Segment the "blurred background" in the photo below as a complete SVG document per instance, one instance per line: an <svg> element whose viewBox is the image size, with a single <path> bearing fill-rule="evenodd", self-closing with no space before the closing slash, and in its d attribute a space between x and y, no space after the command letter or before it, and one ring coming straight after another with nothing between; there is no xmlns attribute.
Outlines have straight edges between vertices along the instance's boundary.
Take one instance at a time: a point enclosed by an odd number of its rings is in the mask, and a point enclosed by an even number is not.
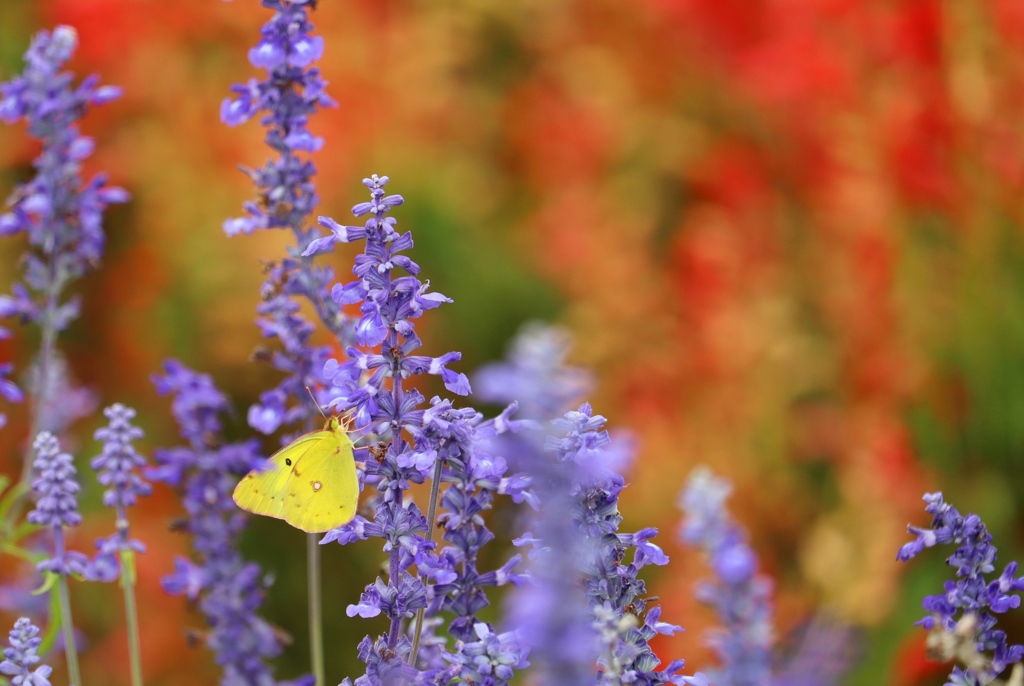
<svg viewBox="0 0 1024 686"><path fill-rule="evenodd" d="M1010 0L323 0L312 19L327 45L321 67L340 108L319 114L311 128L327 141L315 158L322 213L341 218L363 197L362 176L387 173L407 203L395 215L418 241L414 255L435 288L456 301L422 320L426 351L462 350L464 372L501 357L512 334L528 319L563 323L575 337L573 361L596 371L595 408L640 441L623 504L626 529L657 525L673 564L648 571L649 588L686 633L656 645L663 658L685 657L691 670L709 664L700 633L714 618L692 600L692 586L705 572L701 559L676 544L676 494L694 464L707 464L736 483L732 504L778 588L778 628L783 638L821 608L863 630L851 684L940 685L949 669L925 661L920 601L948 576L939 551L905 566L894 560L908 522L925 524L921 493L941 489L959 508L983 514L1006 561L1024 552L1024 203L1024 4ZM227 240L219 227L253 192L237 164L260 165L267 157L258 123L228 130L217 114L230 85L256 75L245 56L269 14L254 0L1 0L0 80L17 73L31 33L61 22L78 28L81 46L71 66L125 88L125 98L91 112L83 128L99 142L88 169L106 169L134 198L108 214L109 249L102 268L81 282L85 313L61 342L74 375L104 405L118 400L138 407L147 451L177 442L166 400L156 397L149 378L170 355L214 376L238 407L232 435L248 435L243 411L277 377L248 360L260 339L253 323L263 260L281 256L285 238L272 232ZM139 559L146 682L157 686L216 682L208 654L189 648L186 627L201 628L199 616L158 586L188 542L167 530L178 510L172 493L158 489L132 522L150 551ZM247 532L246 551L277 578L265 614L295 638L278 663L281 677L306 670L304 540L284 523L259 518ZM376 625L343 614L381 564L378 550L330 546L324 551L329 682L356 675L355 643ZM77 584L75 616L90 645L83 664L89 683L127 684L126 647L118 588ZM20 127L0 128L0 196L28 176L35 150ZM94 486L84 494L88 515L73 544L84 550L114 526ZM0 472L16 473L26 431L23 405L0 433ZM0 345L0 359L25 370L36 341L22 330ZM22 244L0 240L0 288L16 277ZM74 427L79 465L96 453L92 417ZM1010 640L1024 641L1024 622L1008 615ZM353 253L339 251L329 258L344 275Z"/></svg>

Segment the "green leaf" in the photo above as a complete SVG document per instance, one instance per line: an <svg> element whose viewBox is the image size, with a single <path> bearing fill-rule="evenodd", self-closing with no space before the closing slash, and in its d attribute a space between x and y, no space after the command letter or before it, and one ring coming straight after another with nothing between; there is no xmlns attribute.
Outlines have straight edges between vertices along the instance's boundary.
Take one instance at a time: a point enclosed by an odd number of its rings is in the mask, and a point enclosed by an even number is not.
<svg viewBox="0 0 1024 686"><path fill-rule="evenodd" d="M61 627L60 622L56 620L61 617L58 594L53 592L50 596L49 610L48 615L49 621L42 635L42 639L39 650L39 654L45 654L49 652L54 645Z"/></svg>
<svg viewBox="0 0 1024 686"><path fill-rule="evenodd" d="M32 595L41 595L51 590L59 579L59 575L49 571L45 571L43 584L36 590L32 591Z"/></svg>
<svg viewBox="0 0 1024 686"><path fill-rule="evenodd" d="M9 489L0 500L0 520L4 520L12 507L29 489L29 485L22 482ZM6 488L6 483L2 485ZM0 488L1 493L4 488Z"/></svg>
<svg viewBox="0 0 1024 686"><path fill-rule="evenodd" d="M18 546L12 543L4 542L0 544L0 552L26 561L34 564L39 562L44 556L44 554L34 552Z"/></svg>

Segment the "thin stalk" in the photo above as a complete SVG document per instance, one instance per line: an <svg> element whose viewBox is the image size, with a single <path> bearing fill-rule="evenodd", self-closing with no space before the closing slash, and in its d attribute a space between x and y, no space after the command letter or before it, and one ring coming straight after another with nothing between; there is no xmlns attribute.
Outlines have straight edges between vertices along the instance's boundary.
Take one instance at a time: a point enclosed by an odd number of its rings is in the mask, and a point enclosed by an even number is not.
<svg viewBox="0 0 1024 686"><path fill-rule="evenodd" d="M58 582L58 596L61 626L63 634L69 678L70 686L82 686L76 645L74 635L74 630L67 579L66 575L60 574ZM63 531L60 526L54 527L55 557L62 560L64 556L64 542Z"/></svg>
<svg viewBox="0 0 1024 686"><path fill-rule="evenodd" d="M389 584L396 589L400 587L400 571L399 546L393 546L389 553ZM395 374L392 378L392 389L393 405L397 412L402 405L402 378L400 374ZM397 644L401 621L400 615L392 618L388 636L388 647L394 649ZM401 435L401 426L393 420L391 438L394 454L400 454L403 444L403 439ZM387 343L390 347L396 346L398 338L395 330L391 329L388 334ZM397 507L401 507L401 502L399 498Z"/></svg>
<svg viewBox="0 0 1024 686"><path fill-rule="evenodd" d="M61 623L65 647L65 651L69 676L69 682L71 686L78 686L82 684L74 635L74 631L67 580L67 576L61 575L58 584L59 603L61 614Z"/></svg>
<svg viewBox="0 0 1024 686"><path fill-rule="evenodd" d="M129 647L130 671L132 686L143 686L143 682L141 662L141 647L136 599L134 590L135 586L135 567L132 551L123 550L121 553L122 565L121 585L123 589L125 605Z"/></svg>
<svg viewBox="0 0 1024 686"><path fill-rule="evenodd" d="M432 543L434 534L436 510L442 466L441 460L439 458L435 463L435 468L432 483L427 518L427 540ZM425 608L419 608L416 615L414 628L413 639L409 660L409 665L415 668L420 642Z"/></svg>
<svg viewBox="0 0 1024 686"><path fill-rule="evenodd" d="M320 549L316 534L308 533L307 538L307 564L310 646L312 667L316 686L324 686L325 680L321 595L321 580Z"/></svg>
<svg viewBox="0 0 1024 686"><path fill-rule="evenodd" d="M32 474L34 454L34 441L41 427L41 419L47 398L47 379L55 348L56 338L56 332L48 321L50 317L46 315L42 329L42 337L37 369L36 390L30 421L30 430L25 460L22 466L21 481L26 484L31 480Z"/></svg>
<svg viewBox="0 0 1024 686"><path fill-rule="evenodd" d="M399 546L395 545L389 553L389 583L398 589L400 570ZM388 647L393 650L397 644L400 629L401 617L395 616L391 621L388 637Z"/></svg>

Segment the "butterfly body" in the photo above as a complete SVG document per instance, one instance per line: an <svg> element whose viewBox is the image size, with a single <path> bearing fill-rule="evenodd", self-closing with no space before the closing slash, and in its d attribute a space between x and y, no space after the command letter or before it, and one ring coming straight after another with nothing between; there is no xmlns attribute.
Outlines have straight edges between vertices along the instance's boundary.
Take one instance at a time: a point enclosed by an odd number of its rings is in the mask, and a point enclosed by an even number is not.
<svg viewBox="0 0 1024 686"><path fill-rule="evenodd" d="M239 507L252 513L282 519L292 526L308 533L321 533L345 524L354 518L358 497L358 486L352 442L336 417L328 420L323 430L309 433L299 437L269 458L267 469L254 470L241 480L234 490L233 499Z"/></svg>

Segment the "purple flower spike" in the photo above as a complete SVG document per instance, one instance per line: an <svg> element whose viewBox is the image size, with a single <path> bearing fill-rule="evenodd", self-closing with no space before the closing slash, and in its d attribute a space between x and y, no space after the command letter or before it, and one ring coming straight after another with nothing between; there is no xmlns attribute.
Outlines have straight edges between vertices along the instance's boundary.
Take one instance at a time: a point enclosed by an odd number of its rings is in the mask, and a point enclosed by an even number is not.
<svg viewBox="0 0 1024 686"><path fill-rule="evenodd" d="M672 661L662 669L648 642L656 635L678 632L682 628L660 621L660 607L648 607L645 585L638 572L647 564L667 564L669 558L651 540L658 532L648 528L633 534L619 533L618 497L625 483L617 468L629 460L604 428L605 420L586 404L550 421L554 433L545 437L535 430L525 432L533 440L520 446L518 461L535 483L540 511L530 524L531 532L516 540L516 545L531 545L530 582L512 597L512 612L540 674L540 685L675 684L698 683L680 673L684 666L683 660ZM545 376L567 379L558 364L545 367ZM553 407L546 399L533 405L537 409ZM599 667L595 678L594 663Z"/></svg>
<svg viewBox="0 0 1024 686"><path fill-rule="evenodd" d="M98 472L98 482L107 488L103 496L104 505L108 507L129 507L134 505L139 497L151 495L152 487L139 476L138 470L146 465L146 459L135 451L133 442L143 437L143 431L131 423L136 414L134 409L118 403L105 409L104 414L109 420L108 426L97 430L94 435L96 439L104 442L101 455L92 460L91 467Z"/></svg>
<svg viewBox="0 0 1024 686"><path fill-rule="evenodd" d="M265 594L265 577L258 565L244 560L238 550L238 542L247 517L232 501L231 494L239 478L264 462L255 442L222 444L220 414L227 410L227 401L208 375L199 374L172 360L165 362L165 374L154 379L159 394L173 394L172 411L187 445L158 451L153 455L157 466L148 470L146 475L180 490L185 512L183 531L190 535L195 562L178 558L173 575L163 578L163 587L168 593L185 596L196 602L211 629L205 634L205 642L223 669L222 683L270 686L276 683L267 661L278 655L281 648L273 628L257 614Z"/></svg>
<svg viewBox="0 0 1024 686"><path fill-rule="evenodd" d="M945 502L942 493L925 494L926 510L933 517L928 529L907 526L916 539L901 547L896 558L905 562L930 547L952 544L957 547L946 563L956 569L956 581L947 581L944 594L924 597L923 606L930 614L917 623L936 634L935 642L943 659L957 659L964 664L965 670L957 667L950 676L951 683L968 685L987 684L1024 657L1024 646L1007 643L1006 633L996 628L996 615L1020 607L1020 591L1024 590L1024 577L1017 577L1018 564L1011 561L994 580L987 576L994 572L997 552L985 525L977 514L962 516L956 508Z"/></svg>
<svg viewBox="0 0 1024 686"><path fill-rule="evenodd" d="M77 36L73 27L59 26L51 32L41 31L35 36L26 54L24 73L0 85L0 120L10 123L26 121L29 135L42 143L42 151L34 161L35 177L16 187L0 217L0 236L25 234L29 248L24 257L24 283L14 282L10 296L0 296L0 318L17 317L23 323L37 324L43 341L52 340L79 315L79 303L76 297L64 298L66 286L97 266L104 250L103 214L110 204L125 203L129 197L123 189L108 186L102 173L87 181L82 178L82 162L92 154L94 142L80 134L78 122L91 107L114 99L120 90L97 85L97 77L90 77L75 86L73 74L61 70L76 48ZM31 376L30 392L38 399L39 414L30 418L35 429L59 433L81 408L88 394L67 386L66 366L54 345L44 346ZM9 368L0 371L0 395L14 403L22 392L3 377L11 373ZM9 336L8 330L0 327L0 340ZM7 419L0 413L0 426Z"/></svg>
<svg viewBox="0 0 1024 686"><path fill-rule="evenodd" d="M686 515L682 529L683 542L702 550L708 555L715 578L702 583L698 590L698 598L715 609L723 625L711 643L721 662L721 667L710 674L710 683L734 686L761 686L772 682L772 647L774 640L771 603L773 588L770 579L757 573L757 558L745 540L742 529L733 522L725 506L725 501L731 491L731 484L701 467L691 475L680 496L679 505Z"/></svg>
<svg viewBox="0 0 1024 686"><path fill-rule="evenodd" d="M248 412L249 426L268 436L283 427L290 430L283 441L312 429L319 414L306 389L316 392L328 384L322 373L331 347L312 343L316 326L300 312L307 304L327 331L345 348L353 342L353 327L329 293L335 275L330 268L314 266L313 254L329 246L309 223L318 200L313 180L316 168L305 156L319 149L324 142L307 131L309 119L323 107L336 105L327 95L318 70L309 66L323 53L323 38L313 35L308 13L316 4L278 0L265 0L262 4L276 12L262 29L260 41L249 53L251 64L268 72L264 78L233 86L234 97L223 102L220 118L231 127L257 116L266 130L265 142L275 155L259 169L246 171L257 188L257 201L245 203L246 216L226 221L223 228L228 235L250 234L259 229L289 230L294 240L285 259L270 264L261 292L257 323L264 337L280 344L279 350L259 349L254 357L285 375L274 388L264 392ZM329 398L321 393L316 402L325 406Z"/></svg>
<svg viewBox="0 0 1024 686"><path fill-rule="evenodd" d="M482 546L495 538L485 525L482 513L491 509L496 493L523 499L524 478L508 474L505 459L493 452L486 441L519 428L520 423L508 418L515 406L490 421L471 408L456 408L451 401L435 397L425 409L423 395L405 387L405 380L416 375L437 375L451 392L463 395L471 391L467 377L448 368L461 358L457 351L436 357L411 354L421 346L413 320L450 299L428 291L429 283L418 280L419 266L403 253L413 247L412 235L398 233L395 219L385 215L403 202L401 196L384 194L388 178L375 176L362 180L371 193L371 201L354 206L355 216L370 215L362 228L345 227L323 216L319 222L333 233L313 245L365 240L364 252L355 259L355 281L332 289L337 305L361 303L361 317L355 328L355 346L347 348L348 361L329 360L322 373L331 383L332 407L353 413L356 426L375 435L369 446L363 482L377 490L369 504L375 511L372 523L360 517L326 535L321 543L333 541L344 544L374 536L383 539L383 550L388 553L388 575L367 586L358 601L348 607L349 616L374 617L382 614L390 620L389 632L375 640L368 635L360 645L360 657L368 667L355 686L382 686L415 678L430 684L447 684L458 678L496 686L505 685L527 657L513 634L499 633L476 616L489 604L486 588L522 581L514 571L518 555L497 570L481 572L476 565ZM426 532L435 526L405 494L411 484L438 477L448 487L441 492L438 525L443 526L444 547L426 539ZM442 614L450 616L449 632L457 639L454 653L448 653L428 631L421 636L422 649L413 661L410 619L422 609L431 632Z"/></svg>
<svg viewBox="0 0 1024 686"><path fill-rule="evenodd" d="M514 339L505 361L486 365L478 371L474 379L480 397L485 401L503 403L518 402L519 414L526 419L548 421L562 414L589 392L593 384L591 376L586 370L566 365L569 349L569 338L567 333L559 328L538 323L533 323L525 326Z"/></svg>
<svg viewBox="0 0 1024 686"><path fill-rule="evenodd" d="M48 432L41 432L33 443L36 456L34 465L37 475L32 484L32 489L40 494L34 510L28 514L28 519L31 523L53 527L75 527L81 523L81 517L78 511L77 496L79 488L76 478L76 472L71 455L60 451L60 447L57 438Z"/></svg>
<svg viewBox="0 0 1024 686"><path fill-rule="evenodd" d="M140 542L130 538L126 509L135 504L138 498L150 495L153 489L138 473L146 464L146 459L135 451L133 442L143 437L143 432L131 423L136 411L119 403L105 409L104 413L109 422L108 426L97 430L94 437L104 442L102 453L91 461L91 467L98 472L98 482L107 488L103 496L104 505L115 509L117 532L110 537L99 539L96 543L99 552L91 563L87 576L93 580L114 581L119 577L120 555L123 551L144 552L146 547Z"/></svg>
<svg viewBox="0 0 1024 686"><path fill-rule="evenodd" d="M61 452L57 438L48 432L41 432L34 442L35 459L33 465L36 476L32 483L32 489L39 494L35 509L28 514L28 522L50 527L54 535L54 556L39 563L38 569L65 576L71 574L85 574L88 561L82 553L65 551L63 528L78 526L81 521L77 501L79 486L76 479L76 472L71 455Z"/></svg>
<svg viewBox="0 0 1024 686"><path fill-rule="evenodd" d="M44 664L34 668L41 660L37 653L42 641L39 629L25 616L15 622L13 630L9 632L10 647L3 650L4 659L0 664L0 673L13 677L11 682L15 686L50 686L49 677L53 670Z"/></svg>
<svg viewBox="0 0 1024 686"><path fill-rule="evenodd" d="M92 77L75 88L71 74L60 70L77 46L77 35L72 27L60 26L51 32L40 31L25 54L26 69L22 75L0 85L0 120L11 123L21 120L27 121L29 134L43 142L43 151L35 162L37 177L17 188L8 204L10 211L0 217L0 234L25 233L34 251L27 256L27 282L40 297L31 299L26 290L15 290L18 313L27 320L38 321L59 331L65 328L78 311L72 303L60 304L58 299L41 297L55 290L59 293L67 283L95 267L103 251L102 214L109 204L125 202L129 196L121 189L106 185L104 176L100 175L85 183L81 177L81 163L93 150L93 141L80 135L77 123L92 105L101 104L116 97L116 92L107 87L98 87Z"/></svg>

